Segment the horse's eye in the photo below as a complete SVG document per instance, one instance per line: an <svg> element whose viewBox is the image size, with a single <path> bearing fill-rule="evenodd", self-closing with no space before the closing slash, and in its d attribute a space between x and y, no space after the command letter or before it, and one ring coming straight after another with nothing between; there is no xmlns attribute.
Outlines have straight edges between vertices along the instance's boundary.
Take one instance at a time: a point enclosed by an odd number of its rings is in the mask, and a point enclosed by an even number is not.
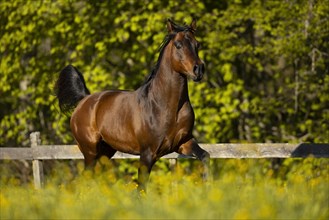
<svg viewBox="0 0 329 220"><path fill-rule="evenodd" d="M174 41L174 46L178 49L182 48L183 45L182 44L180 41Z"/></svg>

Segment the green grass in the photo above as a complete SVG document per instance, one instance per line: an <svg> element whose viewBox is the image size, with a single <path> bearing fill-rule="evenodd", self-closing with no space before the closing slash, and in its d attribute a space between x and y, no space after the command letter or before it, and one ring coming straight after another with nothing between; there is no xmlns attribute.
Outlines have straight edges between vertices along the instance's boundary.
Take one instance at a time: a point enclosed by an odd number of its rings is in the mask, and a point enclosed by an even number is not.
<svg viewBox="0 0 329 220"><path fill-rule="evenodd" d="M199 162L180 161L174 173L166 171L166 162L157 166L151 176L147 194L139 196L136 191L136 185L130 176L124 176L121 169L114 170L112 164L105 161L102 166L97 167L94 175L87 172L74 176L66 163L57 165L47 177L47 182L43 190L35 190L31 184L22 184L8 173L1 174L1 187L0 200L1 210L0 215L1 219L156 219L262 219L329 219L329 160L308 158L303 160L289 159L284 161L278 170L271 169L271 163L267 160L220 160L212 161L212 167L214 179L206 183L202 182L200 175Z"/></svg>

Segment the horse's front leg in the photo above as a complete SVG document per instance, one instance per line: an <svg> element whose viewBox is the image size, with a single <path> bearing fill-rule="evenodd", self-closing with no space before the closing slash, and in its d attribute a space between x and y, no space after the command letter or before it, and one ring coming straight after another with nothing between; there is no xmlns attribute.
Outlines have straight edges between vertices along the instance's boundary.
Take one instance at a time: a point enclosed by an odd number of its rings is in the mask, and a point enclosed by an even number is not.
<svg viewBox="0 0 329 220"><path fill-rule="evenodd" d="M156 161L156 160L150 150L146 150L140 154L140 165L138 171L138 188L139 192L146 192L146 188L152 168Z"/></svg>
<svg viewBox="0 0 329 220"><path fill-rule="evenodd" d="M203 177L204 180L207 180L209 175L210 158L210 154L206 151L201 148L197 143L194 138L193 138L188 141L184 143L178 148L177 153L182 154L188 156L193 156L197 158L202 162L204 166Z"/></svg>

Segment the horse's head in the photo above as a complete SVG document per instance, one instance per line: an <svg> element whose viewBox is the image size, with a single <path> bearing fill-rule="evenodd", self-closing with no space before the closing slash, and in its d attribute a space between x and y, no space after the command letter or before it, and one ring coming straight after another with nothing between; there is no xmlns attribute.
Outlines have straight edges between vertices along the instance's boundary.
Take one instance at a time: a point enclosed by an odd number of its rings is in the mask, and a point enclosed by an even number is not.
<svg viewBox="0 0 329 220"><path fill-rule="evenodd" d="M175 71L190 77L195 81L200 81L202 78L205 70L205 66L203 61L199 58L198 54L198 50L200 45L199 43L195 38L194 34L196 30L196 20L192 21L191 25L187 26L179 26L169 19L168 20L167 26L169 34L172 36L170 43L171 47L171 60L173 68Z"/></svg>

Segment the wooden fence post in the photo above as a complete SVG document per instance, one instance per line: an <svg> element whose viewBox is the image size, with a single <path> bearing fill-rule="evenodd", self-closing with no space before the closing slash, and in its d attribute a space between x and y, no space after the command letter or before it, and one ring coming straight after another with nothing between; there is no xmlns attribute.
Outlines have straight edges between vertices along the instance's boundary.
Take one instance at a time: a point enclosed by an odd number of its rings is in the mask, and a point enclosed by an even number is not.
<svg viewBox="0 0 329 220"><path fill-rule="evenodd" d="M169 159L169 167L172 173L173 172L174 172L176 168L177 164L177 159L175 158L173 159Z"/></svg>
<svg viewBox="0 0 329 220"><path fill-rule="evenodd" d="M43 164L41 160L33 159L32 162L33 173L34 185L36 189L39 189L43 187L44 183L44 179ZM40 132L34 132L30 134L30 138L32 151L33 153L33 148L34 148L39 145L40 145L41 142L40 137Z"/></svg>

